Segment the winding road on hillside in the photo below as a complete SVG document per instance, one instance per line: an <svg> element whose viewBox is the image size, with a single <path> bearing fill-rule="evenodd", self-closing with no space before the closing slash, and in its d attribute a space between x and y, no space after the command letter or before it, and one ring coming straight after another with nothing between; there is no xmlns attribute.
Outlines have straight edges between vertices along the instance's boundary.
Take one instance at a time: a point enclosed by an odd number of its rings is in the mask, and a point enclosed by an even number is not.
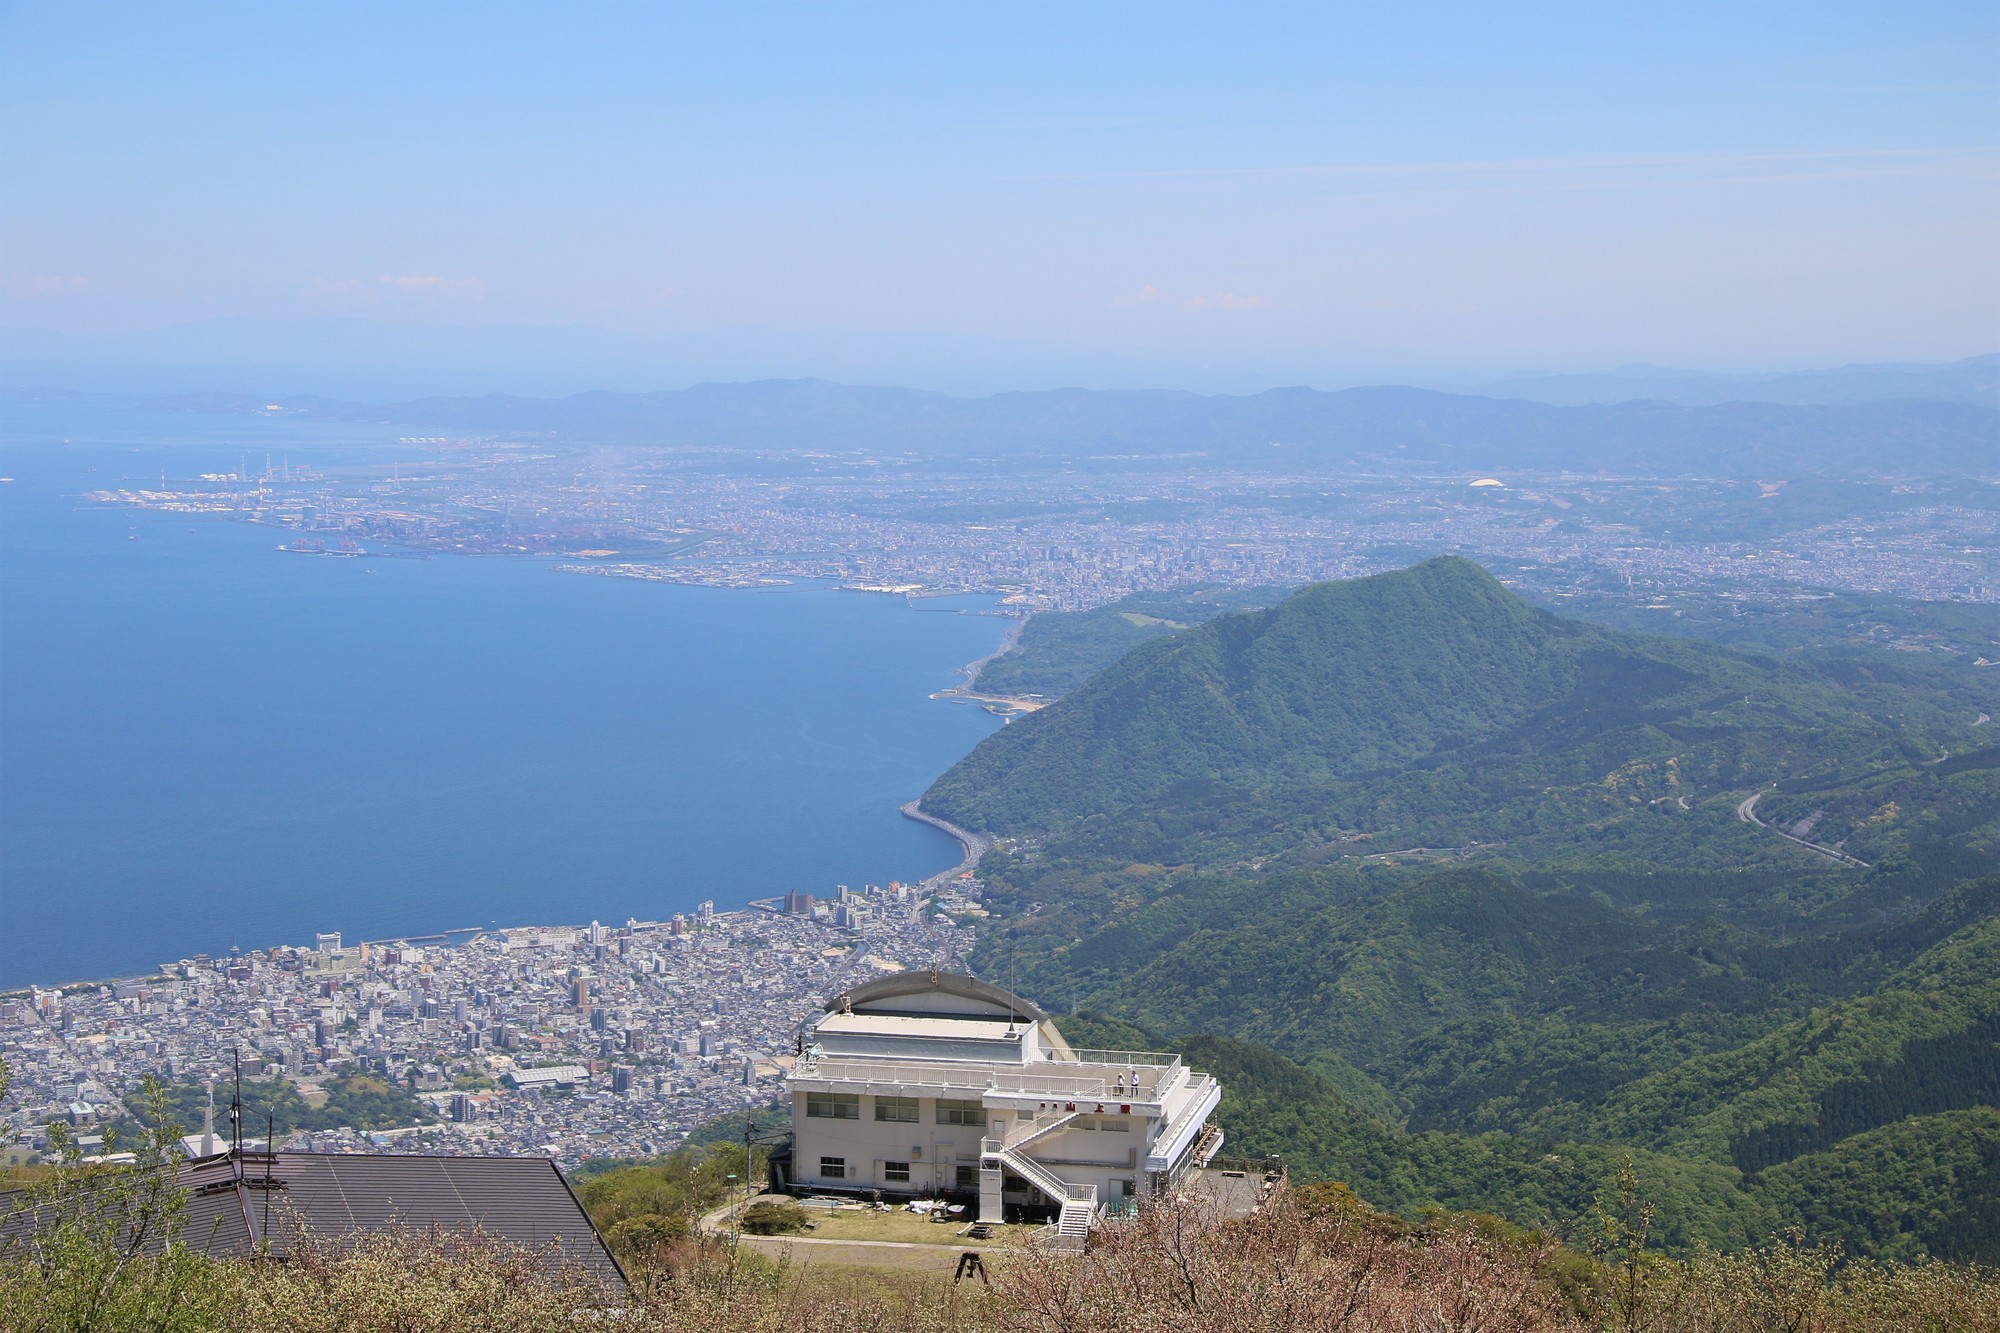
<svg viewBox="0 0 2000 1333"><path fill-rule="evenodd" d="M1762 820L1755 812L1756 804L1769 788L1754 793L1738 804L1736 814L1741 821L1769 831L1798 845L1851 868L1868 869L1869 864L1836 848L1812 842Z"/></svg>

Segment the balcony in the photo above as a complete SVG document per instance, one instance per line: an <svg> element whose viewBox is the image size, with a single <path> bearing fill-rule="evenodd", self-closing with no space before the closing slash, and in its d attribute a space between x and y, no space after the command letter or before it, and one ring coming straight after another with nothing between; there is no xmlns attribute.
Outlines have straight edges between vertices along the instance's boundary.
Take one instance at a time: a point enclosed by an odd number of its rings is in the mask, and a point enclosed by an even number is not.
<svg viewBox="0 0 2000 1333"><path fill-rule="evenodd" d="M900 1089L914 1088L989 1093L1048 1099L1111 1099L1112 1080L1101 1075L1040 1073L1051 1064L1047 1063L1016 1069L983 1065L918 1062L897 1062L822 1057L799 1061L788 1081L794 1084L822 1083Z"/></svg>
<svg viewBox="0 0 2000 1333"><path fill-rule="evenodd" d="M1072 1055L1068 1057L1053 1055L1049 1057L1052 1062L1095 1064L1133 1068L1170 1068L1181 1064L1181 1056L1175 1053L1087 1048L1073 1048Z"/></svg>

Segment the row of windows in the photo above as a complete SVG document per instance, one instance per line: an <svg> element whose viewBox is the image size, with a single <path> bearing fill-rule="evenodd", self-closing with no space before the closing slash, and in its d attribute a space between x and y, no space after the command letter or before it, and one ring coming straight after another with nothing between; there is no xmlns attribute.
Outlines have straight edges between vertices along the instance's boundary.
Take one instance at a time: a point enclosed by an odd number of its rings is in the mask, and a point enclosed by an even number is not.
<svg viewBox="0 0 2000 1333"><path fill-rule="evenodd" d="M860 1095L809 1091L807 1095L806 1113L809 1118L860 1120ZM983 1127L987 1122L985 1109L980 1102L939 1099L936 1104L936 1124ZM878 1096L874 1099L874 1117L876 1121L915 1123L920 1121L920 1102L917 1098Z"/></svg>
<svg viewBox="0 0 2000 1333"><path fill-rule="evenodd" d="M911 1179L911 1164L907 1161L885 1161L881 1163L884 1183L908 1183ZM820 1162L820 1175L822 1179L837 1180L850 1178L845 1157L821 1157ZM961 1164L956 1166L954 1176L956 1187L961 1190L978 1189L980 1184L978 1169L975 1165Z"/></svg>
<svg viewBox="0 0 2000 1333"><path fill-rule="evenodd" d="M807 1093L807 1116L816 1118L859 1120L859 1097L855 1095L817 1092Z"/></svg>

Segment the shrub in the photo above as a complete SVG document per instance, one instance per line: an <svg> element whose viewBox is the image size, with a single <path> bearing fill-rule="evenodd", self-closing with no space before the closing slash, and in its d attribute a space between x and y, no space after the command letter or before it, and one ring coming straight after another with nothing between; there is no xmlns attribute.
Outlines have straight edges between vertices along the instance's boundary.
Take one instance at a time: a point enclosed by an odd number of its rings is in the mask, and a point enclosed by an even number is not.
<svg viewBox="0 0 2000 1333"><path fill-rule="evenodd" d="M809 1220L806 1210L795 1203L770 1200L759 1200L747 1206L740 1218L740 1226L743 1231L756 1235L788 1234L804 1230Z"/></svg>

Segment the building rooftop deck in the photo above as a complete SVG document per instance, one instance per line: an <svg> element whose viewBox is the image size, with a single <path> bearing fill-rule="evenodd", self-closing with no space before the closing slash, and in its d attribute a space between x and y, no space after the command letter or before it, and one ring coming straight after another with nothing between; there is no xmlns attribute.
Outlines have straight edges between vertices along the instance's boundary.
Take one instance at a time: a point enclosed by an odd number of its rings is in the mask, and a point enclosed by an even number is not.
<svg viewBox="0 0 2000 1333"><path fill-rule="evenodd" d="M787 1081L793 1084L825 1083L972 1091L1024 1097L1152 1103L1179 1081L1180 1059L1171 1055L1159 1064L1119 1063L1050 1059L1019 1065L950 1061L891 1060L810 1053L796 1064Z"/></svg>

